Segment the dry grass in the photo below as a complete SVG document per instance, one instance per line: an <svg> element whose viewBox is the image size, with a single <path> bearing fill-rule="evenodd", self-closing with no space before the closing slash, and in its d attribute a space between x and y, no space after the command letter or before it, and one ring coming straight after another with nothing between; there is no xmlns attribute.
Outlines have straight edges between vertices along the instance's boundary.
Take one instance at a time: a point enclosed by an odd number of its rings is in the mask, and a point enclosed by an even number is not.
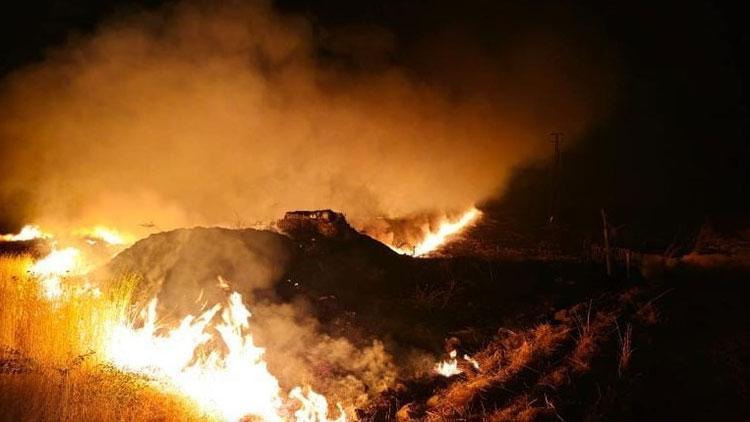
<svg viewBox="0 0 750 422"><path fill-rule="evenodd" d="M158 390L143 379L101 365L85 365L65 373L52 370L37 369L28 372L15 374L0 374L0 420L7 421L138 421L205 420L193 405L177 395L170 395Z"/></svg>
<svg viewBox="0 0 750 422"><path fill-rule="evenodd" d="M135 280L126 279L121 281L116 289L104 292L97 297L91 294L73 295L62 300L50 301L44 298L41 287L37 280L26 272L32 260L27 257L0 257L0 345L6 349L21 351L25 357L52 367L62 368L67 366L80 355L92 355L95 360L103 348L108 330L124 317Z"/></svg>
<svg viewBox="0 0 750 422"><path fill-rule="evenodd" d="M480 371L476 373L465 372L463 382L455 382L428 400L428 420L454 420L460 417L462 412L466 412L472 407L472 403L482 399L489 391L520 382L527 377L533 378L538 376L535 366L550 358L570 337L570 328L563 325L541 324L525 332L514 333L507 337L495 341L474 356L479 363ZM539 410L530 408L525 404L518 408L530 414L537 414ZM493 414L490 419L504 420L502 414Z"/></svg>
<svg viewBox="0 0 750 422"><path fill-rule="evenodd" d="M10 257L0 257L0 420L9 421L197 420L202 418L192 406L179 397L158 391L145 380L118 371L106 365L102 352L110 329L125 316L135 280L125 279L113 284L118 287L104 291L98 296L88 294L66 296L64 300L50 301L44 298L38 281L26 272L32 258L24 256Z"/></svg>
<svg viewBox="0 0 750 422"><path fill-rule="evenodd" d="M629 368L633 351L632 344L632 324L628 323L623 334L617 325L619 347L620 345L618 364L618 376L622 376L627 370Z"/></svg>
<svg viewBox="0 0 750 422"><path fill-rule="evenodd" d="M381 415L369 408L364 421L388 420L391 414L402 420L450 421L459 420L522 421L551 420L564 421L567 415L585 414L587 406L598 406L598 400L590 404L582 400L595 399L601 395L600 386L615 383L629 371L632 365L634 325L639 328L637 314L644 306L639 306L652 290L632 288L625 292L611 292L554 313L554 317L547 322L515 330L499 329L495 338L471 356L479 362L479 371L467 370L448 379L439 378L414 384L415 395L405 391L395 393L395 400L378 401L377 410L385 409ZM625 323L621 332L620 322ZM616 362L609 356L617 356Z"/></svg>

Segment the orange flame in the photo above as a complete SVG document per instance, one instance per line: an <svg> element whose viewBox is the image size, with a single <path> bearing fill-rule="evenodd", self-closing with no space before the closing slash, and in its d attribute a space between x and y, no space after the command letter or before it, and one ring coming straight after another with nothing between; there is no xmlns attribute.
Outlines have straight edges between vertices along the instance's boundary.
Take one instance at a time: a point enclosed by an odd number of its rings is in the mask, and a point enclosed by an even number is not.
<svg viewBox="0 0 750 422"><path fill-rule="evenodd" d="M56 299L63 295L63 289L61 279L66 276L73 275L82 271L82 263L79 250L72 247L59 250L53 250L49 255L33 264L28 271L33 275L39 277L43 290L44 295L49 299Z"/></svg>
<svg viewBox="0 0 750 422"><path fill-rule="evenodd" d="M434 368L435 372L445 377L449 377L460 374L463 372L458 366L457 351L454 350L449 353L449 359L436 364ZM467 354L464 354L463 359L471 365L475 370L480 371L480 366L478 361Z"/></svg>
<svg viewBox="0 0 750 422"><path fill-rule="evenodd" d="M467 211L457 220L452 221L448 220L444 221L433 231L425 230L426 233L422 241L412 247L399 247L387 245L393 250L399 253L410 255L417 257L427 255L435 251L444 245L454 235L458 234L478 219L483 214L477 208L473 207Z"/></svg>
<svg viewBox="0 0 750 422"><path fill-rule="evenodd" d="M230 295L228 307L216 305L198 317L186 316L178 327L163 334L157 334L156 313L156 299L152 300L142 315L144 326L135 329L132 323L124 323L114 330L107 351L108 358L118 367L126 371L147 375L193 399L205 411L233 421L248 416L256 416L268 421L285 420L320 422L332 420L328 415L328 404L325 398L308 388L306 395L301 387L294 387L284 400L278 381L269 371L263 357L265 350L255 345L249 329L250 312L244 305L240 294L235 292ZM220 353L217 348L204 355L198 355L197 349L211 341L222 341L227 353ZM215 325L211 322L221 310L221 322ZM340 415L335 421L345 421L345 414L338 405ZM289 415L288 405L298 408L293 415ZM212 333L212 328L217 332L218 336Z"/></svg>
<svg viewBox="0 0 750 422"><path fill-rule="evenodd" d="M10 234L0 235L0 240L5 241L26 241L30 240L39 239L49 238L50 235L42 231L39 226L35 225L26 225L16 234Z"/></svg>
<svg viewBox="0 0 750 422"><path fill-rule="evenodd" d="M128 235L126 235L114 229L100 225L99 225L88 228L81 229L74 231L74 234L86 238L88 241L93 242L102 241L110 245L126 245L132 243L133 239Z"/></svg>
<svg viewBox="0 0 750 422"><path fill-rule="evenodd" d="M188 314L173 330L163 330L157 319L157 300L153 299L134 322L123 316L104 327L105 335L104 359L124 371L145 375L161 388L178 392L191 399L207 414L229 421L236 421L248 417L256 417L265 421L342 422L346 420L346 414L340 404L336 404L338 417L329 416L329 405L326 398L307 387L295 387L284 395L276 377L269 372L264 357L265 349L255 345L249 323L252 315L244 304L240 294L235 292L230 294L227 306L217 304L197 317ZM29 272L39 280L45 298L57 304L80 294L100 295L99 290L88 285L83 278L72 284L66 278L84 276L89 269L82 251L74 247L57 248L54 240L52 253L30 265ZM114 237L117 232L98 226L90 229L76 231L77 235L99 239L109 244L121 244L122 237ZM19 234L38 236L43 232L35 226L27 226L36 228ZM220 277L218 282L228 288L229 284Z"/></svg>
<svg viewBox="0 0 750 422"><path fill-rule="evenodd" d="M440 362L435 366L434 370L439 374L446 377L450 377L462 373L462 372L458 367L457 352L454 350L449 353L450 359Z"/></svg>

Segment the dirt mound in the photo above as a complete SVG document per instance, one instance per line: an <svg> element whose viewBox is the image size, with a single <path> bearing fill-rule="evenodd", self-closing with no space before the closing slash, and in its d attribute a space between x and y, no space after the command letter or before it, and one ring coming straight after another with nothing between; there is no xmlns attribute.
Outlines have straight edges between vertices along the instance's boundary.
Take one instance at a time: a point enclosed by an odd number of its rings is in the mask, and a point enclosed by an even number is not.
<svg viewBox="0 0 750 422"><path fill-rule="evenodd" d="M598 283L598 277L591 277L588 269L572 263L526 262L502 262L468 257L414 258L397 254L384 245L351 229L339 214L315 217L297 215L284 219L295 224L278 224L289 231L285 233L248 229L198 228L177 230L153 235L138 242L115 257L101 274L104 279L120 274L133 274L141 278L134 301L142 305L154 297L159 298L159 314L181 316L198 313L207 304L218 303L225 299L227 290L238 291L251 302L271 298L276 301L287 303L302 299L309 303L312 313L334 335L350 335L354 327L359 327L378 337L423 348L439 350L445 337L472 327L465 336L474 337L512 319L536 315L553 305L564 306L591 291L591 282ZM331 224L341 229L334 232L327 230Z"/></svg>
<svg viewBox="0 0 750 422"><path fill-rule="evenodd" d="M295 252L295 245L288 237L272 232L249 229L237 230L218 228L191 228L155 234L137 242L114 258L107 267L107 275L137 275L140 279L135 300L139 303L155 297L159 300L160 312L171 313L177 316L196 313L206 303L219 303L225 299L227 289L238 291L248 298L254 290L270 288L283 277Z"/></svg>

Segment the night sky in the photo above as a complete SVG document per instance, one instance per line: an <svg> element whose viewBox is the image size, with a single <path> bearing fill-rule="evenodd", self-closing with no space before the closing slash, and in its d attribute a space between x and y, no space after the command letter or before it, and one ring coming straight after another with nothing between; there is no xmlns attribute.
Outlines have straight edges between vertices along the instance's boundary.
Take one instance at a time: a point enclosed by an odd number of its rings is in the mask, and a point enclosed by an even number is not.
<svg viewBox="0 0 750 422"><path fill-rule="evenodd" d="M484 51L501 56L517 31L530 27L543 27L565 39L596 36L595 43L604 47L591 54L608 53L602 58L613 65L612 111L563 155L559 215L573 225L585 226L594 220L599 208L607 208L616 221L670 234L708 218L720 225L746 225L748 206L748 110L747 106L748 34L741 9L721 2L680 1L668 2L581 2L419 1L282 0L274 3L282 12L301 14L313 22L319 60L367 72L368 56L331 49L326 41L330 32L353 26L377 27L393 35L393 48L385 51L386 59L410 70L414 78L452 90L480 89L461 77L461 67L472 63L440 62L439 54L479 45ZM69 38L87 34L102 21L143 8L159 7L163 2L153 1L126 2L90 0L24 2L5 9L1 19L0 75L42 59L49 48L61 45ZM548 170L544 163L531 163L519 172L502 203L509 207L530 207L539 212L523 214L542 219L546 205L528 197L539 192ZM445 45L430 56L423 55L423 45Z"/></svg>

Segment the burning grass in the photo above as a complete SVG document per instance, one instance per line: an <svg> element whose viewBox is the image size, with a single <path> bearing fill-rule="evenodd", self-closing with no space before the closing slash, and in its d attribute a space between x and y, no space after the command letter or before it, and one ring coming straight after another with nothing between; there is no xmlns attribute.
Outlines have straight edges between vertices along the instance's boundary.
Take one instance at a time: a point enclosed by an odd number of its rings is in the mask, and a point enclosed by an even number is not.
<svg viewBox="0 0 750 422"><path fill-rule="evenodd" d="M59 301L48 301L38 278L28 272L33 262L29 256L0 256L0 368L0 419L21 421L124 420L206 420L193 404L178 396L158 390L145 378L122 372L105 363L104 352L108 331L126 316L131 292L136 280L125 279L116 284L116 288L96 294L72 294Z"/></svg>
<svg viewBox="0 0 750 422"><path fill-rule="evenodd" d="M163 325L156 312L156 298L138 316L131 313L131 298L138 279L129 277L107 282L104 289L89 283L84 272L72 268L66 258L59 261L55 252L36 261L26 256L0 257L0 400L0 418L8 417L12 420L164 420L219 419L235 421L250 418L272 421L316 421L346 420L345 410L338 404L329 406L327 399L306 385L295 387L285 393L276 377L270 372L264 359L265 349L255 345L250 326L251 315L239 293L232 292L226 303L217 303L197 316L187 315L173 328Z"/></svg>
<svg viewBox="0 0 750 422"><path fill-rule="evenodd" d="M0 257L0 345L8 349L22 351L27 358L59 367L63 367L78 356L91 355L98 359L104 349L109 330L127 315L130 296L135 280L126 278L114 284L116 287L105 292L93 291L81 294L66 294L64 300L51 301L46 299L44 287L35 276L27 270L32 267L32 259L23 255L14 257Z"/></svg>

